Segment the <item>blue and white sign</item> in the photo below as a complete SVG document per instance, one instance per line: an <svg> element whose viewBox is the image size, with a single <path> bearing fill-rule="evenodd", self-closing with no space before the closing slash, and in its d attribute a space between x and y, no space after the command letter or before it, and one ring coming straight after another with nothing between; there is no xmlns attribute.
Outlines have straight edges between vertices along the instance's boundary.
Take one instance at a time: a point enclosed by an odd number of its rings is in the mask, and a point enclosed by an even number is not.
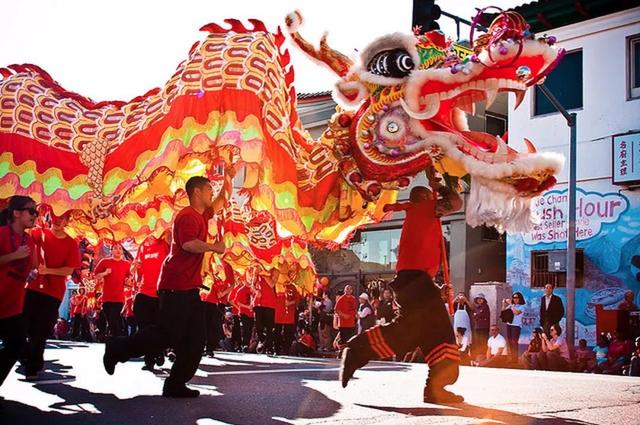
<svg viewBox="0 0 640 425"><path fill-rule="evenodd" d="M613 184L620 185L635 183L640 183L640 133L631 133L629 134L617 135L613 136L613 151L612 155L613 161Z"/></svg>

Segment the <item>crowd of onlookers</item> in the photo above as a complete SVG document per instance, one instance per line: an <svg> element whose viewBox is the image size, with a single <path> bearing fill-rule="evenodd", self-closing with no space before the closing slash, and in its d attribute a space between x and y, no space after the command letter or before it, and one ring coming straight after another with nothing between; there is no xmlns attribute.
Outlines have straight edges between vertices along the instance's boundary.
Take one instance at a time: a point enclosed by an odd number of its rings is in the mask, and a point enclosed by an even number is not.
<svg viewBox="0 0 640 425"><path fill-rule="evenodd" d="M514 292L511 298L502 300L500 316L503 326L492 323L490 307L484 294L478 292L471 301L462 293L457 294L451 303L450 287L442 287L443 302L450 315L463 364L487 367L515 367L539 370L569 371L640 376L640 337L633 341L618 332L598 335L596 347L587 347L586 339L580 339L577 347L573 350L568 346L559 323L565 314L561 298L553 294L553 285L547 285L540 301L540 326L535 328L526 349L521 350L519 344L526 301L522 293ZM207 354L212 355L214 350L309 356L334 355L341 350L348 339L377 324L384 324L392 321L397 311L392 290L378 281L355 298L351 284L333 294L328 289L320 290L317 296L294 297L295 324L289 326L277 325L265 332L273 332L271 346L263 347L254 321L243 320L243 315L248 314L238 303L237 298L227 298L228 304L218 304L222 314L222 321L207 326L222 326L216 341L207 343ZM100 297L79 289L71 299L72 322L70 326L61 318L56 326L55 336L61 338L67 337L89 341L101 341L109 331L101 306ZM127 335L135 332L136 324L132 308L135 292L127 290L121 314L121 327ZM425 356L417 349L395 359L420 363ZM627 296L619 308L628 310L637 309L631 296ZM247 301L251 309L252 288L248 288Z"/></svg>

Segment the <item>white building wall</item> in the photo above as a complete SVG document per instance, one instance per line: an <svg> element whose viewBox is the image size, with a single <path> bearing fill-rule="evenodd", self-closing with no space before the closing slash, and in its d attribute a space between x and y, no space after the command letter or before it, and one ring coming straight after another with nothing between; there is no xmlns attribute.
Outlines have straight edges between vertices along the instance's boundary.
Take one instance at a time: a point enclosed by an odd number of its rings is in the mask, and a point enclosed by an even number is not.
<svg viewBox="0 0 640 425"><path fill-rule="evenodd" d="M583 108L569 111L577 113L578 165L578 180L611 177L611 135L640 129L640 99L628 100L627 77L627 37L640 33L640 7L552 30L547 33L557 36L558 45L569 51L583 49ZM524 150L523 138L529 138L540 150L561 152L568 157L569 129L563 116L558 113L534 117L534 90L530 89L519 109L513 112L514 100L511 96L509 100L509 144L518 150ZM561 183L567 180L567 167L558 178Z"/></svg>

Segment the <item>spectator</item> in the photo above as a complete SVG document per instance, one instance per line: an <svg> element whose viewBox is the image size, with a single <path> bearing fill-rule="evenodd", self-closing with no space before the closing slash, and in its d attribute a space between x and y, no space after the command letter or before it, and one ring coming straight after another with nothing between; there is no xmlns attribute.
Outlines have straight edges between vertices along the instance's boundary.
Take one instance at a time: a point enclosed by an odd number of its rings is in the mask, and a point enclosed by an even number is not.
<svg viewBox="0 0 640 425"><path fill-rule="evenodd" d="M453 320L453 329L463 328L468 332L466 332L469 339L469 343L472 344L473 342L471 334L471 322L469 313L472 311L472 307L464 293L460 292L454 301L453 306L454 315Z"/></svg>
<svg viewBox="0 0 640 425"><path fill-rule="evenodd" d="M440 287L441 297L444 304L446 312L450 316L452 316L454 312L453 310L452 295L453 289L450 284L444 284Z"/></svg>
<svg viewBox="0 0 640 425"><path fill-rule="evenodd" d="M562 336L562 330L559 325L555 324L550 326L550 333L551 337L550 340L546 333L542 333L542 351L533 357L533 369L561 371L568 371L570 359L569 349L565 340Z"/></svg>
<svg viewBox="0 0 640 425"><path fill-rule="evenodd" d="M369 302L369 303L372 309L374 318L374 325L375 323L375 315L376 317L381 302L380 297L381 296L380 291L378 287L369 288L370 297Z"/></svg>
<svg viewBox="0 0 640 425"><path fill-rule="evenodd" d="M538 327L534 329L530 342L527 349L520 358L522 364L525 368L529 369L533 369L532 360L533 356L534 356L541 352L542 340L541 336L543 332L542 328Z"/></svg>
<svg viewBox="0 0 640 425"><path fill-rule="evenodd" d="M336 300L335 312L338 317L337 319L338 323L337 324L339 331L341 344L346 344L356 331L356 314L358 308L356 298L352 295L354 289L349 285L345 285L344 294Z"/></svg>
<svg viewBox="0 0 640 425"><path fill-rule="evenodd" d="M54 338L59 340L64 339L66 338L69 332L69 325L67 321L63 318L59 317L56 322L54 326Z"/></svg>
<svg viewBox="0 0 640 425"><path fill-rule="evenodd" d="M579 372L587 372L591 370L595 367L595 360L594 351L587 348L587 341L584 339L580 339L578 347L575 352L576 360L576 366L575 370Z"/></svg>
<svg viewBox="0 0 640 425"><path fill-rule="evenodd" d="M493 325L490 329L490 337L488 338L486 355L478 361L472 361L471 365L475 366L490 367L502 367L506 365L507 353L507 342L504 337L500 334L497 326Z"/></svg>
<svg viewBox="0 0 640 425"><path fill-rule="evenodd" d="M303 330L302 334L296 342L294 343L291 351L294 356L298 356L307 357L313 356L316 349L316 343L311 333L310 328L306 327Z"/></svg>
<svg viewBox="0 0 640 425"><path fill-rule="evenodd" d="M489 336L490 320L490 309L488 305L484 293L478 293L474 299L474 308L472 309L473 319L473 339L474 343L472 349L475 354L480 354L486 352L487 344L487 340Z"/></svg>
<svg viewBox="0 0 640 425"><path fill-rule="evenodd" d="M221 341L221 346L223 350L228 351L234 351L233 331L234 321L234 316L232 312L226 312L224 316L222 327L223 337Z"/></svg>
<svg viewBox="0 0 640 425"><path fill-rule="evenodd" d="M459 348L461 359L461 364L466 365L470 364L471 357L470 359L471 348L469 343L469 339L467 333L467 329L458 327L460 328L456 328L456 342Z"/></svg>
<svg viewBox="0 0 640 425"><path fill-rule="evenodd" d="M379 324L383 324L391 322L395 316L393 294L390 288L385 288L382 294L382 300L377 311L377 319Z"/></svg>
<svg viewBox="0 0 640 425"><path fill-rule="evenodd" d="M512 363L517 363L519 356L519 338L520 338L522 322L524 310L525 300L521 292L514 292L511 299L504 299L502 308L511 310L513 314L513 319L511 323L507 323L507 336L509 356Z"/></svg>
<svg viewBox="0 0 640 425"><path fill-rule="evenodd" d="M634 302L634 295L633 291L627 291L624 296L624 300L619 304L618 308L619 310L632 311L639 311L638 307Z"/></svg>
<svg viewBox="0 0 640 425"><path fill-rule="evenodd" d="M330 292L326 289L323 293L322 298L322 304L324 308L323 309L325 313L330 314L333 310L333 303L331 300L330 296Z"/></svg>
<svg viewBox="0 0 640 425"><path fill-rule="evenodd" d="M635 348L630 361L630 364L627 371L628 376L636 377L640 376L640 337L635 338Z"/></svg>
<svg viewBox="0 0 640 425"><path fill-rule="evenodd" d="M595 356L596 363L594 368L590 370L594 372L600 373L603 368L607 362L608 356L608 352L609 340L605 334L600 334L597 338L596 345L593 349Z"/></svg>
<svg viewBox="0 0 640 425"><path fill-rule="evenodd" d="M331 308L332 304L326 291L324 295L326 298L320 305L318 330L319 340L319 351L331 351L333 339L332 332L333 315L331 311L326 308ZM324 302L328 299L329 303Z"/></svg>
<svg viewBox="0 0 640 425"><path fill-rule="evenodd" d="M614 331L611 339L609 343L608 351L607 362L600 367L602 373L607 374L620 375L622 374L623 366L629 364L632 349L631 346L631 342L624 337L620 332Z"/></svg>
<svg viewBox="0 0 640 425"><path fill-rule="evenodd" d="M375 317L373 309L369 301L369 297L367 293L362 293L359 297L358 318L358 335L375 325Z"/></svg>
<svg viewBox="0 0 640 425"><path fill-rule="evenodd" d="M550 335L550 327L555 324L558 324L564 315L564 307L561 298L553 294L554 288L554 284L546 284L544 288L545 295L541 299L539 317L540 315L540 325L543 328L546 335Z"/></svg>

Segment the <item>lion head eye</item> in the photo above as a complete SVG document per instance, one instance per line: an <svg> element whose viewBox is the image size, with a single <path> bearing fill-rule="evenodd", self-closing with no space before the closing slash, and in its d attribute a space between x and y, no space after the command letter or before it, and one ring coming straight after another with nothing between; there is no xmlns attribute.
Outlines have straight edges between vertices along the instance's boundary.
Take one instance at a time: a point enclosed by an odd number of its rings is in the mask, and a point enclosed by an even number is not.
<svg viewBox="0 0 640 425"><path fill-rule="evenodd" d="M371 73L382 76L394 78L402 78L410 74L415 65L409 53L403 49L395 49L391 50L386 50L378 53L371 59L367 65L367 70Z"/></svg>

